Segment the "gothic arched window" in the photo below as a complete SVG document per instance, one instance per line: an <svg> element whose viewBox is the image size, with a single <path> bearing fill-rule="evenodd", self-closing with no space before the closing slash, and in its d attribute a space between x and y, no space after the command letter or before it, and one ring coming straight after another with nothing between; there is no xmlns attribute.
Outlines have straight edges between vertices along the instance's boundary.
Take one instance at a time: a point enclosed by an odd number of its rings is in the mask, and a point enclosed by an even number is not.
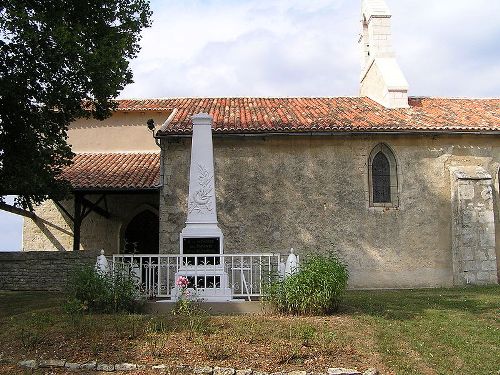
<svg viewBox="0 0 500 375"><path fill-rule="evenodd" d="M383 144L379 144L371 151L369 162L370 206L398 206L398 181L396 160L393 153L387 145Z"/></svg>

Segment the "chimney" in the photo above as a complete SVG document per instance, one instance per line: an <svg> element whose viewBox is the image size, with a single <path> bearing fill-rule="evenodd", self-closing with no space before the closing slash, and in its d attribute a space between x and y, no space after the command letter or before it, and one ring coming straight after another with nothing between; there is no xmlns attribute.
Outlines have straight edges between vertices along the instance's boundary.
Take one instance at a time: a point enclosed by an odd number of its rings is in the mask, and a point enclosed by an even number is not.
<svg viewBox="0 0 500 375"><path fill-rule="evenodd" d="M359 41L361 48L361 52L362 56L361 60L362 68L360 84L360 96L366 96L388 108L408 108L408 84L396 60L392 45L391 22L391 13L387 5L384 0L362 0L362 33Z"/></svg>

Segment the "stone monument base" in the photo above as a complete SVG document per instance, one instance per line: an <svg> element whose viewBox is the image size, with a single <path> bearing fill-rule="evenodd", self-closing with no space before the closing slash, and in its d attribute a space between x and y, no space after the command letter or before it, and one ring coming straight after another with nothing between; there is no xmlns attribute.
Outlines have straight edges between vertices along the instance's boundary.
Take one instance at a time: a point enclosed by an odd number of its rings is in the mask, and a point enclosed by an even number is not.
<svg viewBox="0 0 500 375"><path fill-rule="evenodd" d="M175 275L175 280L182 276L188 279L190 283L188 289L187 287L188 294L187 298L203 302L228 302L232 300L232 291L229 285L229 279L227 274L220 265L208 266L202 266L192 267L188 266L180 268L178 272ZM178 301L181 295L181 290L176 285L171 291L172 301Z"/></svg>

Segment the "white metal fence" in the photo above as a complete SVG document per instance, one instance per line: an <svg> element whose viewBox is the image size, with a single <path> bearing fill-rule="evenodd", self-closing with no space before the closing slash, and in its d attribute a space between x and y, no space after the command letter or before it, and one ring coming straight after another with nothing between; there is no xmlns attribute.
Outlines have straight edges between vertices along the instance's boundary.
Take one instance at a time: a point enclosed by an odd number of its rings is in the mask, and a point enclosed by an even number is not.
<svg viewBox="0 0 500 375"><path fill-rule="evenodd" d="M262 296L262 287L271 275L277 275L283 267L280 254L263 253L261 254L204 254L200 255L188 254L173 254L137 255L125 254L113 255L113 267L119 265L129 271L138 281L138 285L142 293L147 296L171 299L176 299L176 278L183 276L189 280L188 288L205 297L217 297L222 289L229 290L233 299L249 299Z"/></svg>

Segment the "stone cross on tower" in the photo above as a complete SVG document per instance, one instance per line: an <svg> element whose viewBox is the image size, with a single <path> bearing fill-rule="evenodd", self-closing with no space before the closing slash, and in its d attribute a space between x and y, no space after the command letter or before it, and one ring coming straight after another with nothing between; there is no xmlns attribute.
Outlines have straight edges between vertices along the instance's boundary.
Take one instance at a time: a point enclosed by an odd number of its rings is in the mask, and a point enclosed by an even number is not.
<svg viewBox="0 0 500 375"><path fill-rule="evenodd" d="M391 21L392 14L384 0L362 0L362 33L359 42L361 47L362 59L362 68L360 84L360 96L366 96L388 108L408 108L408 83L396 60L392 44Z"/></svg>

